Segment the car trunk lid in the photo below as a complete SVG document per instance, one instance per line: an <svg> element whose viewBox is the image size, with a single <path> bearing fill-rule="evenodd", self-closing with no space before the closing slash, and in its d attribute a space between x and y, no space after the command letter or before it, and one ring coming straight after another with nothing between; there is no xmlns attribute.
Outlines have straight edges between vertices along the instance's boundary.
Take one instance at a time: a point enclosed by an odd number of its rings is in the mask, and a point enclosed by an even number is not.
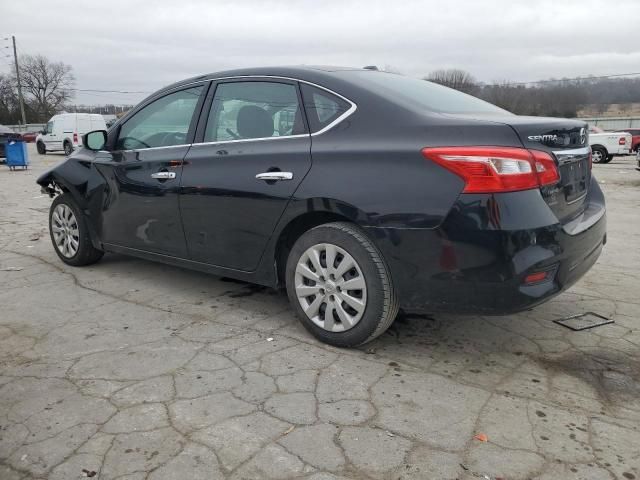
<svg viewBox="0 0 640 480"><path fill-rule="evenodd" d="M515 131L526 149L543 151L552 155L556 161L561 180L557 184L541 188L541 193L546 202L560 221L564 223L578 215L584 210L591 178L591 165L587 123L582 121L566 119L509 115L479 115L469 114L464 117L508 125Z"/></svg>

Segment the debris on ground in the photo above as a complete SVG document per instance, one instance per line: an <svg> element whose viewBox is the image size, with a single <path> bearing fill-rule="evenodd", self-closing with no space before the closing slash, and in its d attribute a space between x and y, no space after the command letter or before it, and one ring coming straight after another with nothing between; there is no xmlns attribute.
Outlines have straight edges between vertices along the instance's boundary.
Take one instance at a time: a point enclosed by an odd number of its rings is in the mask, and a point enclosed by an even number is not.
<svg viewBox="0 0 640 480"><path fill-rule="evenodd" d="M36 233L31 234L29 238L30 241L37 241L41 238L42 234L40 232L36 232Z"/></svg>
<svg viewBox="0 0 640 480"><path fill-rule="evenodd" d="M488 442L488 437L486 434L482 433L477 433L473 438L479 441L484 442Z"/></svg>
<svg viewBox="0 0 640 480"><path fill-rule="evenodd" d="M23 270L23 267L14 267L10 266L8 267L0 268L0 271L19 271Z"/></svg>
<svg viewBox="0 0 640 480"><path fill-rule="evenodd" d="M502 477L492 477L489 475L476 472L472 470L466 465L462 463L459 463L460 467L464 470L470 475L474 477L479 478L486 480L506 480Z"/></svg>
<svg viewBox="0 0 640 480"><path fill-rule="evenodd" d="M557 324L565 327L573 331L580 331L597 327L614 323L614 320L594 312L589 311L581 314L573 315L554 320L552 321Z"/></svg>
<svg viewBox="0 0 640 480"><path fill-rule="evenodd" d="M269 337L268 339L267 337L267 342L271 342L275 339L273 337Z"/></svg>
<svg viewBox="0 0 640 480"><path fill-rule="evenodd" d="M90 478L96 476L97 474L97 472L92 470L82 469L82 471L83 475Z"/></svg>
<svg viewBox="0 0 640 480"><path fill-rule="evenodd" d="M293 425L289 427L282 435L283 436L287 435L292 432L295 428L295 426Z"/></svg>

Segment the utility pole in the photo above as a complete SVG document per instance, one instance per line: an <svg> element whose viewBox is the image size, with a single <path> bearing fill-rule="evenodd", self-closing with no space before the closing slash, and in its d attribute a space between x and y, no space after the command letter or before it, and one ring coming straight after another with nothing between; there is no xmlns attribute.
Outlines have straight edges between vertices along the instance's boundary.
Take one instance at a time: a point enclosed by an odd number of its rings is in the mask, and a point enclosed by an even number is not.
<svg viewBox="0 0 640 480"><path fill-rule="evenodd" d="M18 58L17 53L15 36L12 36L13 48L15 64L18 93L21 112L22 122L26 128L26 118L24 104L24 99L22 93L22 89L20 77Z"/></svg>

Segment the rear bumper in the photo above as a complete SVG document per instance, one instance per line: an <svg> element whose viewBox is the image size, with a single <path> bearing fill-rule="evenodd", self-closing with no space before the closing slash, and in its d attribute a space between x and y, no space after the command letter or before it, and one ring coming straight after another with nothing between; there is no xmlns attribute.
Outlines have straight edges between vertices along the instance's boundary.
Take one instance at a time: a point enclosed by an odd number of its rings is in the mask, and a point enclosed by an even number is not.
<svg viewBox="0 0 640 480"><path fill-rule="evenodd" d="M391 270L391 274L399 295L401 307L407 311L488 314L508 314L528 309L547 300L570 287L591 268L598 258L606 241L606 218L604 198L597 184L593 179L586 209L580 216L564 224L559 223L537 191L495 195L462 195L443 224L435 229L398 229L368 228L368 232L380 249ZM526 275L541 271L551 272L544 281L534 284L524 284Z"/></svg>

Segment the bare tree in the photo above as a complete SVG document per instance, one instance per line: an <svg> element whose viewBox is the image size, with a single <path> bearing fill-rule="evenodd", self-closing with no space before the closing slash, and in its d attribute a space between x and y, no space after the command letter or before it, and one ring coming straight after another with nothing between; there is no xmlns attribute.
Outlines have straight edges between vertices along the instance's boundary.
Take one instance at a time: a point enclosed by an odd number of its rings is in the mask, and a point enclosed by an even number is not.
<svg viewBox="0 0 640 480"><path fill-rule="evenodd" d="M424 79L467 93L471 93L475 91L478 85L475 78L469 73L463 70L457 69L445 69L432 72Z"/></svg>
<svg viewBox="0 0 640 480"><path fill-rule="evenodd" d="M54 114L63 108L64 104L73 97L73 88L75 79L72 73L72 67L62 62L53 62L41 55L21 55L20 60L20 72L23 91L26 103L35 116L37 121L46 121Z"/></svg>
<svg viewBox="0 0 640 480"><path fill-rule="evenodd" d="M526 98L528 93L527 89L523 86L516 86L509 84L506 80L489 85L484 86L478 96L485 100L509 111L514 113L535 114L535 112L522 110L528 107L531 108L530 99Z"/></svg>
<svg viewBox="0 0 640 480"><path fill-rule="evenodd" d="M20 114L16 95L13 82L9 76L4 75L0 75L0 124L8 124L17 123L20 118Z"/></svg>

